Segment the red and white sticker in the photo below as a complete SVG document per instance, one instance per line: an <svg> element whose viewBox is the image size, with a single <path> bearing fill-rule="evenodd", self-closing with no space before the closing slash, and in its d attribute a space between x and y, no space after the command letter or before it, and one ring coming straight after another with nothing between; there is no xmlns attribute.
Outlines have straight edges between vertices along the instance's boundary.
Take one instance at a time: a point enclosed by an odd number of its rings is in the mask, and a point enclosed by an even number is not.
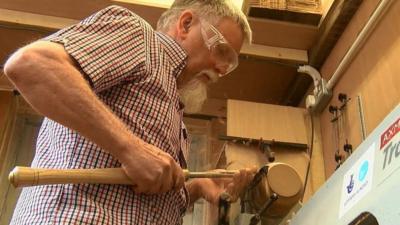
<svg viewBox="0 0 400 225"><path fill-rule="evenodd" d="M381 135L380 142L380 150L382 150L383 146L384 148L386 144L390 142L393 137L400 131L400 118L395 122Z"/></svg>

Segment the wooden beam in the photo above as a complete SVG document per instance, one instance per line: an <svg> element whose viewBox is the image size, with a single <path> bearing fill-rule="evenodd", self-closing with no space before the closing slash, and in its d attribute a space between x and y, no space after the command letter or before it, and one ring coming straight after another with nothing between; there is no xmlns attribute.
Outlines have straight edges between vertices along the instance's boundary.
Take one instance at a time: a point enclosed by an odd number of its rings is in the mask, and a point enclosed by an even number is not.
<svg viewBox="0 0 400 225"><path fill-rule="evenodd" d="M149 6L153 7L166 8L164 9L170 8L170 7L174 1L175 0L164 0L160 1L148 0L110 0L114 2L119 2L131 4L136 4ZM246 4L248 4L247 2L243 2L247 0L231 0L237 7L242 9L246 9Z"/></svg>
<svg viewBox="0 0 400 225"><path fill-rule="evenodd" d="M152 1L154 0L110 0L113 2L118 2L130 4L136 4L148 6L153 7L155 7L167 9L171 6L174 0Z"/></svg>
<svg viewBox="0 0 400 225"><path fill-rule="evenodd" d="M289 22L309 25L316 26L319 24L321 18L321 14L319 13L302 12L300 11L296 12L296 11L283 10L279 9L273 9L262 7L251 7L249 11L249 16L261 19L268 19L281 21L285 21Z"/></svg>
<svg viewBox="0 0 400 225"><path fill-rule="evenodd" d="M308 60L308 56L307 51L303 50L293 49L288 48L276 47L263 45L251 44L253 45L244 44L241 50L241 54L247 55L263 59L266 59L279 61L290 62L298 64L307 64Z"/></svg>
<svg viewBox="0 0 400 225"><path fill-rule="evenodd" d="M364 0L335 0L332 5L320 27L318 31L318 37L319 37L310 51L310 65L311 65L317 68L320 68L326 59L338 40L353 16L363 1Z"/></svg>
<svg viewBox="0 0 400 225"><path fill-rule="evenodd" d="M52 16L43 15L17 11L4 9L0 9L0 23L3 24L5 23L23 26L28 26L41 28L49 31L53 31L69 26L80 21L76 20Z"/></svg>
<svg viewBox="0 0 400 225"><path fill-rule="evenodd" d="M34 27L48 31L54 31L71 25L80 22L77 20L66 18L51 16L37 14L25 12L4 9L0 9L0 23L12 24L17 26L21 26ZM244 45L241 52L242 54L251 56L263 59L273 60L296 63L302 64L307 63L308 59L307 53L305 50L301 50L261 45Z"/></svg>
<svg viewBox="0 0 400 225"><path fill-rule="evenodd" d="M249 17L248 20L253 32L253 43L261 45L281 47L285 48L306 50L310 49L313 45L317 37L316 35L319 27L302 24L275 20L265 19L260 19L252 17Z"/></svg>

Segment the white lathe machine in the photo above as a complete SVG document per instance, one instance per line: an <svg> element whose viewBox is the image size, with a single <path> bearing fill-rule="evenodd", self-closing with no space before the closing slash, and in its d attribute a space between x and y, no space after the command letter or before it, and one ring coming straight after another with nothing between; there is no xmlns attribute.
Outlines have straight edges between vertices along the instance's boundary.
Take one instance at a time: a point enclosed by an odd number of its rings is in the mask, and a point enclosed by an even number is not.
<svg viewBox="0 0 400 225"><path fill-rule="evenodd" d="M400 225L400 105L398 105L380 124L345 162L329 179L311 199L291 218L285 219L280 225L390 225Z"/></svg>

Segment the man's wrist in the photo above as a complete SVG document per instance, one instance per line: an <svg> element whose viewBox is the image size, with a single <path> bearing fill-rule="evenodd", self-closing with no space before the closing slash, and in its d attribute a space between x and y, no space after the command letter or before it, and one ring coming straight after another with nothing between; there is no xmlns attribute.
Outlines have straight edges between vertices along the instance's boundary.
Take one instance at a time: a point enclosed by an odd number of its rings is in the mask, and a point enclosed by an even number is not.
<svg viewBox="0 0 400 225"><path fill-rule="evenodd" d="M113 150L113 154L119 161L123 163L125 161L130 159L135 152L139 147L141 145L145 143L140 139L132 134L130 134L125 136L125 138L121 139L121 141Z"/></svg>
<svg viewBox="0 0 400 225"><path fill-rule="evenodd" d="M204 197L203 196L202 186L198 179L192 179L185 184L188 191L190 195L190 200L191 204L192 204L200 198Z"/></svg>

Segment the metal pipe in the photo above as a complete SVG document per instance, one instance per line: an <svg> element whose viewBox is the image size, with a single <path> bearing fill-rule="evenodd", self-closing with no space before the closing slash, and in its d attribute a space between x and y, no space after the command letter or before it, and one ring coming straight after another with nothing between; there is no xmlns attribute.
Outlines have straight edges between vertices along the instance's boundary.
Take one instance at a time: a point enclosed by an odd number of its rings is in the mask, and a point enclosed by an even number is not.
<svg viewBox="0 0 400 225"><path fill-rule="evenodd" d="M314 88L317 87L318 83L321 79L321 76L318 70L313 67L309 65L303 65L298 67L297 72L302 73L304 73L310 75L312 77L314 84Z"/></svg>
<svg viewBox="0 0 400 225"><path fill-rule="evenodd" d="M376 26L391 4L395 0L381 0L379 4L357 37L355 41L345 55L338 66L333 75L327 84L327 89L332 90L350 63L359 51Z"/></svg>

